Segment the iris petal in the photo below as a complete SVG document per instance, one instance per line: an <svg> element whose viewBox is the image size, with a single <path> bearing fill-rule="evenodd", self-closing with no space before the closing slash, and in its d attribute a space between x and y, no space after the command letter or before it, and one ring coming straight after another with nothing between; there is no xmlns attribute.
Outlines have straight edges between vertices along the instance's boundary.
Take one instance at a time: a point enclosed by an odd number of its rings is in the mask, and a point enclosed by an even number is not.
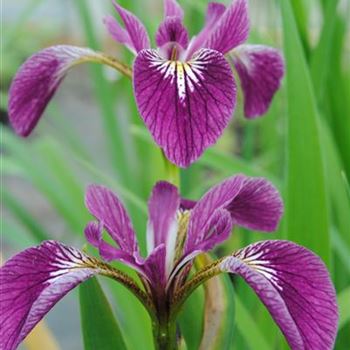
<svg viewBox="0 0 350 350"><path fill-rule="evenodd" d="M156 41L158 48L169 43L178 43L182 48L186 48L188 44L188 33L186 29L183 25L181 19L178 17L167 17L162 23L159 28L156 34Z"/></svg>
<svg viewBox="0 0 350 350"><path fill-rule="evenodd" d="M172 16L178 17L182 20L184 16L184 12L183 10L176 0L164 0L164 17L174 17Z"/></svg>
<svg viewBox="0 0 350 350"><path fill-rule="evenodd" d="M213 29L218 22L218 21L225 11L226 7L223 3L210 2L207 8L205 25L201 31L192 39L186 57L191 57L193 53L202 48L204 43L205 43Z"/></svg>
<svg viewBox="0 0 350 350"><path fill-rule="evenodd" d="M284 74L284 62L281 53L276 49L260 45L243 45L233 51L232 58L236 69L239 75L244 95L244 109L246 117L251 118L263 115L267 111L270 104L275 93L280 87L281 80Z"/></svg>
<svg viewBox="0 0 350 350"><path fill-rule="evenodd" d="M106 27L107 30L113 39L117 42L126 46L129 50L135 54L137 53L133 43L128 32L123 28L113 16L108 15L104 17L103 22Z"/></svg>
<svg viewBox="0 0 350 350"><path fill-rule="evenodd" d="M226 258L221 262L220 267L222 271L238 274L251 286L265 305L285 336L292 350L328 350L333 349L337 330L338 314L335 291L324 263L314 254L305 248L288 241L264 241L253 244Z"/></svg>
<svg viewBox="0 0 350 350"><path fill-rule="evenodd" d="M283 212L283 203L278 191L270 182L263 178L248 178L247 176L240 191L237 195L226 208L231 214L234 223L250 229L271 232L276 230Z"/></svg>
<svg viewBox="0 0 350 350"><path fill-rule="evenodd" d="M208 147L216 142L229 122L236 103L236 87L231 70L223 55L216 51L205 49L201 49L189 62L172 61L164 59L156 50L145 50L139 53L134 64L134 87L136 100L139 111L157 144L163 149L169 160L181 167L186 167L196 160L204 151Z"/></svg>
<svg viewBox="0 0 350 350"><path fill-rule="evenodd" d="M210 221L217 210L224 209L229 212L231 216L232 224L237 224L247 228L270 232L276 229L283 213L283 203L278 191L270 182L262 178L253 178L242 175L236 175L224 181L211 189L194 205L190 202L193 207L190 219L188 235L185 250L187 254L195 250L205 239L206 225ZM218 243L222 241L218 239Z"/></svg>
<svg viewBox="0 0 350 350"><path fill-rule="evenodd" d="M123 251L128 254L138 256L138 247L134 231L128 215L123 205L112 191L102 186L94 185L90 185L87 190L85 200L86 205L89 210L103 225L114 240Z"/></svg>
<svg viewBox="0 0 350 350"><path fill-rule="evenodd" d="M1 283L0 294L0 349L5 350L14 350L35 326L63 296L76 286L99 272L89 257L75 249L54 241L45 241L40 246L28 249L11 258L0 270L0 279Z"/></svg>
<svg viewBox="0 0 350 350"><path fill-rule="evenodd" d="M129 37L128 41L128 45L130 43L137 53L142 50L150 48L150 42L148 34L144 26L140 20L133 14L115 2L113 2L115 8L122 20L125 26L125 29ZM107 27L111 34L116 39L117 39L115 30L118 24L119 23L112 22L114 23L112 27L108 26ZM121 31L118 32L121 33Z"/></svg>
<svg viewBox="0 0 350 350"><path fill-rule="evenodd" d="M36 125L50 100L53 96L69 69L77 64L92 61L98 61L101 59L99 54L90 49L66 45L60 45L47 48L31 56L20 68L12 82L9 92L9 105L8 105L10 121L16 132L23 136L28 136Z"/></svg>
<svg viewBox="0 0 350 350"><path fill-rule="evenodd" d="M216 213L217 210L223 209L228 206L239 193L246 179L246 177L242 175L237 175L226 180L211 189L198 201L192 210L190 218L187 240L186 241L185 250L186 254L196 250L198 245L202 244L203 240L205 240L205 235L207 223L211 221Z"/></svg>
<svg viewBox="0 0 350 350"><path fill-rule="evenodd" d="M246 41L249 33L249 26L248 7L247 0L233 0L224 13L220 16L218 21L211 31L206 41L203 46L212 49L216 50L224 54Z"/></svg>

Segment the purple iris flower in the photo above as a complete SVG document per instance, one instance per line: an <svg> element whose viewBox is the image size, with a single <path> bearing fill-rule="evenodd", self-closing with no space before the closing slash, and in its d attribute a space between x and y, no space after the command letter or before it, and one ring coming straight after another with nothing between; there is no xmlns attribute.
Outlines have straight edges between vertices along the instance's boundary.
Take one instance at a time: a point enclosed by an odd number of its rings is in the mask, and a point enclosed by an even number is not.
<svg viewBox="0 0 350 350"><path fill-rule="evenodd" d="M14 350L46 313L68 292L82 282L95 275L102 275L115 279L131 290L143 303L154 320L173 320L189 294L200 284L224 271L239 275L250 285L265 305L285 336L291 348L295 350L330 350L334 344L337 327L338 314L335 291L326 268L322 261L309 250L291 242L280 240L268 240L252 244L207 266L189 279L189 273L194 258L199 254L209 251L229 237L233 226L237 225L256 230L275 231L284 209L278 192L267 180L237 175L226 180L210 190L197 202L182 199L176 187L166 182L160 182L155 185L149 201L149 219L147 227L147 240L148 256L144 259L140 254L134 230L126 211L117 197L105 187L93 185L88 188L86 196L86 206L96 219L87 225L85 234L89 243L98 248L102 261L83 252L55 241L45 241L41 245L27 249L8 260L0 271L1 288L0 293L0 349L5 350ZM142 285L107 263L114 260L121 261L134 268L138 272ZM106 242L101 236L105 229L116 245Z"/></svg>
<svg viewBox="0 0 350 350"><path fill-rule="evenodd" d="M36 125L46 106L70 68L80 63L95 62L106 64L133 78L134 93L139 112L155 141L162 149L169 160L179 166L186 167L196 160L203 153L205 149L216 142L228 124L235 108L236 100L236 85L230 63L235 67L240 78L245 100L244 105L245 115L249 118L260 116L266 112L283 76L284 70L283 60L279 52L275 49L259 45L242 45L248 37L249 25L247 0L233 0L229 6L214 2L209 3L204 28L190 40L183 22L184 12L175 0L164 0L165 17L156 34L157 49L151 49L149 37L143 24L131 13L115 3L114 6L124 24L124 28L111 16L106 17L104 21L109 32L116 41L123 44L136 55L132 70L115 59L104 54L85 48L64 45L49 47L30 57L22 66L14 79L10 90L9 107L10 120L17 133L26 137Z"/></svg>

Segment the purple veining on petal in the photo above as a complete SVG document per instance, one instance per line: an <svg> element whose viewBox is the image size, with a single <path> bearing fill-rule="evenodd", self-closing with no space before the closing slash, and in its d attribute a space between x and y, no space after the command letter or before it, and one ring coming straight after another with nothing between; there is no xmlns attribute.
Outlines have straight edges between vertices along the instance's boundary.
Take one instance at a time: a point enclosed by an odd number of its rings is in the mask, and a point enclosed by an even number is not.
<svg viewBox="0 0 350 350"><path fill-rule="evenodd" d="M206 26L209 25L214 25L221 17L224 13L226 9L226 7L223 3L213 2L209 2L207 7L206 18Z"/></svg>
<svg viewBox="0 0 350 350"><path fill-rule="evenodd" d="M267 308L285 336L292 350L326 350L333 349L337 330L338 318L338 311L336 301L336 293L331 281L326 267L319 257L305 248L288 241L264 241L253 244L226 258L220 264L222 271L238 274L251 286Z"/></svg>
<svg viewBox="0 0 350 350"><path fill-rule="evenodd" d="M203 45L207 39L209 35L226 9L226 7L223 3L210 2L207 7L206 18L205 26L203 28L191 41L186 57L190 57L198 50L203 47Z"/></svg>
<svg viewBox="0 0 350 350"><path fill-rule="evenodd" d="M172 16L178 17L182 20L184 16L184 12L183 10L176 0L164 0L164 17L174 17Z"/></svg>
<svg viewBox="0 0 350 350"><path fill-rule="evenodd" d="M100 271L92 265L89 257L77 250L54 241L45 241L40 246L28 249L18 254L6 262L0 270L0 279L1 283L0 294L0 349L5 350L14 350L35 326L63 296L79 284Z"/></svg>
<svg viewBox="0 0 350 350"><path fill-rule="evenodd" d="M134 75L133 79L136 101L140 113L157 144L163 149L168 159L179 166L186 167L197 159L205 149L216 142L229 122L235 106L236 98L236 87L230 67L224 57L217 51L202 49L188 62L173 61L167 60L160 56L156 50L145 50L139 53L134 64Z"/></svg>
<svg viewBox="0 0 350 350"><path fill-rule="evenodd" d="M145 261L143 268L144 273L150 282L152 287L156 289L160 288L163 289L166 283L166 267L164 262L166 259L166 248L165 244L160 244L152 251Z"/></svg>
<svg viewBox="0 0 350 350"><path fill-rule="evenodd" d="M181 19L178 17L167 17L161 24L156 34L156 43L159 48L167 44L172 43L178 43L185 50L188 44L188 33L186 29L183 25Z"/></svg>
<svg viewBox="0 0 350 350"><path fill-rule="evenodd" d="M240 191L232 201L226 208L231 214L234 223L247 228L257 230L269 232L276 230L283 213L283 202L277 189L268 181L263 178L246 178Z"/></svg>
<svg viewBox="0 0 350 350"><path fill-rule="evenodd" d="M233 51L232 55L232 59L240 78L244 96L244 109L246 117L251 118L263 115L267 111L275 93L279 89L284 73L284 62L281 53L276 49L260 45L242 45Z"/></svg>
<svg viewBox="0 0 350 350"><path fill-rule="evenodd" d="M121 250L132 255L138 256L138 247L134 231L128 215L123 205L112 191L102 186L96 185L90 185L87 190L85 199L85 203L90 212L100 221L117 244Z"/></svg>
<svg viewBox="0 0 350 350"><path fill-rule="evenodd" d="M149 210L149 218L147 230L147 240L148 252L150 253L157 247L162 244L164 244L166 250L164 259L161 263L165 268L166 275L169 275L173 263L175 250L178 226L177 221L177 214L180 204L180 197L177 188L168 182L163 181L158 183L154 186L148 206Z"/></svg>
<svg viewBox="0 0 350 350"><path fill-rule="evenodd" d="M249 26L248 7L247 0L233 0L224 13L220 17L217 23L208 36L208 38L203 46L207 48L213 49L225 54L234 48L246 41L249 33Z"/></svg>
<svg viewBox="0 0 350 350"><path fill-rule="evenodd" d="M227 239L231 233L232 227L233 225L230 213L224 209L217 209L213 214L208 222L203 229L204 235L200 243L197 244L195 250L202 252L206 252L210 250Z"/></svg>
<svg viewBox="0 0 350 350"><path fill-rule="evenodd" d="M185 254L188 254L194 250L196 250L198 245L202 243L205 238L205 229L208 224L216 214L216 211L223 209L228 206L239 193L246 179L246 177L242 175L237 175L226 180L209 190L197 203L192 210L189 225L187 238L185 246Z"/></svg>
<svg viewBox="0 0 350 350"><path fill-rule="evenodd" d="M168 241L168 236L171 232L171 227L174 221L176 221L176 215L180 205L180 197L177 188L173 185L164 181L160 181L154 187L148 204L149 212L149 220L148 227L150 235L148 238L148 248L150 252L159 245Z"/></svg>
<svg viewBox="0 0 350 350"><path fill-rule="evenodd" d="M84 230L84 233L87 240L91 245L97 248L98 248L102 239L103 224L94 221L90 221L86 226Z"/></svg>
<svg viewBox="0 0 350 350"><path fill-rule="evenodd" d="M125 28L129 36L131 42L133 46L137 53L144 49L150 49L150 42L148 34L144 26L141 22L136 16L113 1L114 6L116 10L120 16L125 26Z"/></svg>
<svg viewBox="0 0 350 350"><path fill-rule="evenodd" d="M123 28L121 26L116 19L112 16L109 15L104 17L103 22L112 38L117 42L124 45L131 51L135 54L137 53L136 51L133 43L128 32Z"/></svg>
<svg viewBox="0 0 350 350"><path fill-rule="evenodd" d="M12 82L9 92L9 98L8 109L10 121L16 132L22 136L28 136L36 125L43 113L47 105L53 96L69 69L76 64L84 61L89 57L94 57L98 54L91 49L65 45L59 45L47 48L35 54L25 61L25 62L18 71Z"/></svg>

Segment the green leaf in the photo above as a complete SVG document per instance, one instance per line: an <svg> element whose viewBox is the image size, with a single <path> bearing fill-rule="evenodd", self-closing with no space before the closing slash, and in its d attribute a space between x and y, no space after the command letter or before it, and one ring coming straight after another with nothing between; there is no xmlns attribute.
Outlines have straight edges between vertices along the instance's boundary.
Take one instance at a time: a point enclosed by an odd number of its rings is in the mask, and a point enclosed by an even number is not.
<svg viewBox="0 0 350 350"><path fill-rule="evenodd" d="M79 288L81 319L82 330L85 350L107 350L116 349L120 350L127 349L118 325L108 301L96 277L91 279L83 283Z"/></svg>
<svg viewBox="0 0 350 350"><path fill-rule="evenodd" d="M94 86L94 93L101 110L101 114L105 130L106 140L111 159L112 164L116 172L123 184L135 185L134 178L130 173L130 160L136 158L135 153L130 158L130 147L126 149L126 145L132 142L128 134L124 131L129 129L122 125L121 119L115 115L114 101L111 86L103 75L103 67L100 65L91 65L91 75ZM94 23L91 11L88 4L85 0L77 0L75 3L82 23L88 45L95 50L100 50L101 48L95 32ZM130 87L131 90L131 82Z"/></svg>
<svg viewBox="0 0 350 350"><path fill-rule="evenodd" d="M234 307L234 293L232 284L228 274L222 274L212 278L203 284L205 296L204 313L203 333L200 346L200 349L214 350L217 349L229 349L232 342L234 329L234 316L235 312ZM213 261L209 255L205 254L197 257L196 264L197 270L211 264Z"/></svg>
<svg viewBox="0 0 350 350"><path fill-rule="evenodd" d="M346 324L350 321L350 287L349 287L344 290L338 295L338 303L340 312L339 327L339 331Z"/></svg>
<svg viewBox="0 0 350 350"><path fill-rule="evenodd" d="M330 243L328 219L328 211L323 162L321 152L319 122L313 89L302 46L299 38L293 13L289 0L281 1L283 22L284 42L284 49L286 58L287 74L288 115L287 130L288 139L287 144L287 162L286 219L287 238L311 249L323 259L326 264L330 265Z"/></svg>
<svg viewBox="0 0 350 350"><path fill-rule="evenodd" d="M48 235L45 230L31 214L11 193L4 188L2 188L0 194L1 192L1 197L7 209L11 211L11 212L22 224L28 231L34 239L37 244L43 240L48 239ZM8 234L11 235L10 231Z"/></svg>
<svg viewBox="0 0 350 350"><path fill-rule="evenodd" d="M179 324L182 336L183 336L188 350L195 350L199 349L200 344L203 330L203 309L204 297L203 288L197 288L189 297L186 301L181 312L180 312L177 320Z"/></svg>
<svg viewBox="0 0 350 350"><path fill-rule="evenodd" d="M266 341L258 326L255 319L251 316L240 299L236 294L235 300L236 314L236 325L239 331L244 338L250 349L268 350L272 349Z"/></svg>
<svg viewBox="0 0 350 350"><path fill-rule="evenodd" d="M311 74L316 95L317 101L321 102L324 96L325 91L327 86L326 82L329 75L333 69L331 51L332 47L332 43L334 39L335 28L337 16L336 15L336 11L338 3L338 0L328 0L324 23L319 42L311 57L310 68L311 66Z"/></svg>

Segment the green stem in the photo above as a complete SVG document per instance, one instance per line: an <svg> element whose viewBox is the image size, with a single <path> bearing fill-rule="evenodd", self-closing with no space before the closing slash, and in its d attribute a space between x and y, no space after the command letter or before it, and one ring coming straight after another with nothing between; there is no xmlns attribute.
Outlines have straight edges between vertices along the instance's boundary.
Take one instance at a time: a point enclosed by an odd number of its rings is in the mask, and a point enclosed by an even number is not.
<svg viewBox="0 0 350 350"><path fill-rule="evenodd" d="M155 350L177 350L176 335L176 322L169 322L167 316L164 320L160 320L153 324L153 331Z"/></svg>
<svg viewBox="0 0 350 350"><path fill-rule="evenodd" d="M167 158L164 153L162 153L163 157L166 174L166 180L168 181L180 189L180 168L179 168L174 164L170 162Z"/></svg>

